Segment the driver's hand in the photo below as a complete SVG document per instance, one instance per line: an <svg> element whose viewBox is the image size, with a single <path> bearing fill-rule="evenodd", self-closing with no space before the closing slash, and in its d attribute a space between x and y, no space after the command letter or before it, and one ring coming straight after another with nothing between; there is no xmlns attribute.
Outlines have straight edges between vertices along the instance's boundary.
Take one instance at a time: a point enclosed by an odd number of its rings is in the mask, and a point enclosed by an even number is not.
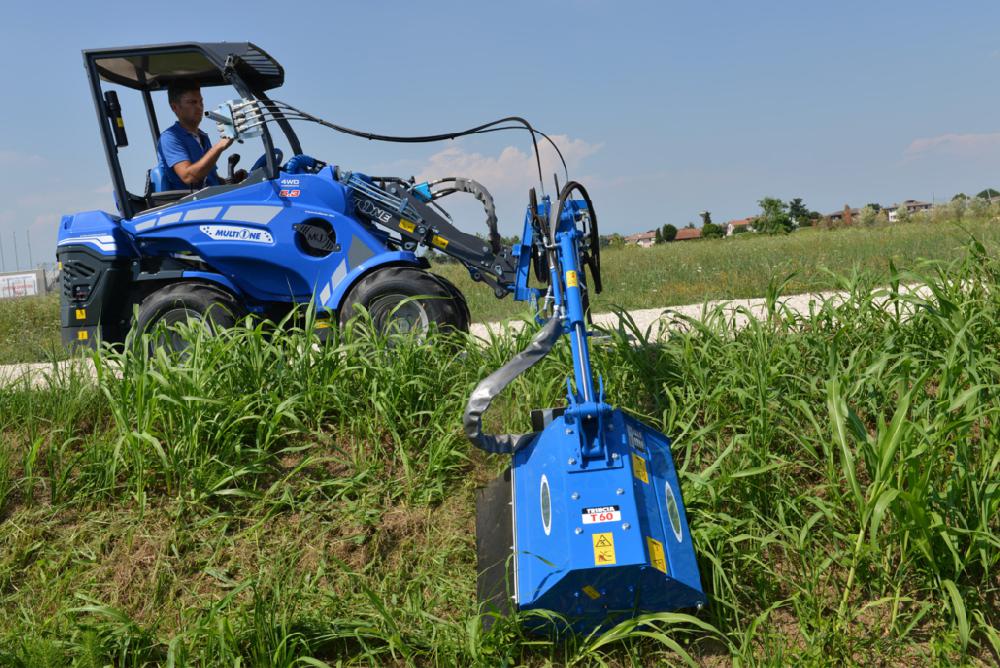
<svg viewBox="0 0 1000 668"><path fill-rule="evenodd" d="M214 145L222 150L227 150L234 142L233 138L224 136Z"/></svg>

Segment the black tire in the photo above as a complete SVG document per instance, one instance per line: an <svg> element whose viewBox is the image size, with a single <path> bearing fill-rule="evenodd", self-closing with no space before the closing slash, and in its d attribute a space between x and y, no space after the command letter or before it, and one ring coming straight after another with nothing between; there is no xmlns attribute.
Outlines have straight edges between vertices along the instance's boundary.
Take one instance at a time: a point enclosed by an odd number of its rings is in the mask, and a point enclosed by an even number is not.
<svg viewBox="0 0 1000 668"><path fill-rule="evenodd" d="M388 267L374 271L365 277L351 289L340 312L339 319L342 326L358 313L355 306L363 306L370 315L376 331L383 334L396 332L401 333L416 329L426 332L433 323L443 332L452 331L468 332L469 324L468 309L460 292L447 280L420 269L409 267Z"/></svg>
<svg viewBox="0 0 1000 668"><path fill-rule="evenodd" d="M137 333L153 332L161 322L168 326L190 319L209 322L213 328L231 328L245 316L246 310L233 295L226 290L202 283L180 282L159 289L145 297L140 304L134 328ZM181 352L188 346L174 331L158 337L151 342L151 347L164 346L176 352Z"/></svg>

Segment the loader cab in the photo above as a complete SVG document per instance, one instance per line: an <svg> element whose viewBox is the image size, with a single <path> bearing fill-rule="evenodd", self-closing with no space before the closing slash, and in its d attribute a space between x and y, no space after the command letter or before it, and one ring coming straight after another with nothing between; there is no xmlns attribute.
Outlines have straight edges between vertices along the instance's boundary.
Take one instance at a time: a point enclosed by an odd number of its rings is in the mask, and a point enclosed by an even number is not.
<svg viewBox="0 0 1000 668"><path fill-rule="evenodd" d="M158 159L157 146L161 132L174 121L172 114L162 112L167 106L167 88L176 83L187 83L201 88L206 96L233 97L268 100L267 91L283 85L284 71L280 64L260 48L250 42L188 43L87 50L83 54L117 206L122 217L128 219L146 210L172 204L193 195L192 189L171 190ZM261 167L247 179L246 184L276 178L280 166L271 132L264 126L259 141L251 140L241 150L251 162L261 155ZM130 133L135 137L142 126L135 122L143 112L151 139L151 150L125 153ZM287 120L280 119L278 123L293 154L301 153L300 143ZM235 186L215 186L199 190L199 196L209 196L214 188L231 188ZM220 162L219 171L223 176L226 165Z"/></svg>

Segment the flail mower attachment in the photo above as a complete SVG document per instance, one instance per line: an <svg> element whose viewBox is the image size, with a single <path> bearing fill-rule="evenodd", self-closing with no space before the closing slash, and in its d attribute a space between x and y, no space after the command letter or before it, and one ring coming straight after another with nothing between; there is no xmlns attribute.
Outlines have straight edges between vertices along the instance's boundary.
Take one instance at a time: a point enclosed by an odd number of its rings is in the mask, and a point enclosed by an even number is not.
<svg viewBox="0 0 1000 668"><path fill-rule="evenodd" d="M601 379L596 389L590 363L584 298L586 265L597 287L600 271L596 219L587 192L576 182L568 182L554 205L546 198L536 204L533 192L522 238L519 279L528 274L524 255L530 251L537 278L546 264L552 315L526 349L478 385L470 398L464 417L465 432L474 445L490 453L512 455L511 466L502 476L477 492L477 520L478 598L486 611L508 612L542 609L558 613L576 632L588 632L640 614L700 607L706 603L668 437L607 404ZM567 378L567 407L532 411L532 434L484 435L481 416L506 385L544 357L562 335L569 338L574 366L573 383ZM583 199L569 199L577 191Z"/></svg>

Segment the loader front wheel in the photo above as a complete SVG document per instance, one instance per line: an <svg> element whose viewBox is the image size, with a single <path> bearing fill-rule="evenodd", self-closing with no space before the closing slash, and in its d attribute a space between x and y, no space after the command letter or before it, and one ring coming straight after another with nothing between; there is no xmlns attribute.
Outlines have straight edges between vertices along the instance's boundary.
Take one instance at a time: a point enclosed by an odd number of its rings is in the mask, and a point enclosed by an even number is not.
<svg viewBox="0 0 1000 668"><path fill-rule="evenodd" d="M427 332L433 325L442 332L453 331L468 332L469 326L467 310L460 292L446 280L417 268L409 267L387 267L376 271L363 278L349 293L340 312L340 324L344 325L359 312L356 307L362 307L368 312L375 330L380 333Z"/></svg>
<svg viewBox="0 0 1000 668"><path fill-rule="evenodd" d="M180 334L169 327L180 322L191 321L203 322L214 328L231 328L245 315L245 309L228 291L201 283L182 282L168 285L153 292L144 298L140 304L134 328L137 333L149 333L153 335L150 345L150 349L162 346L175 352L183 352L187 347L187 343ZM158 329L161 324L167 326L166 330Z"/></svg>

